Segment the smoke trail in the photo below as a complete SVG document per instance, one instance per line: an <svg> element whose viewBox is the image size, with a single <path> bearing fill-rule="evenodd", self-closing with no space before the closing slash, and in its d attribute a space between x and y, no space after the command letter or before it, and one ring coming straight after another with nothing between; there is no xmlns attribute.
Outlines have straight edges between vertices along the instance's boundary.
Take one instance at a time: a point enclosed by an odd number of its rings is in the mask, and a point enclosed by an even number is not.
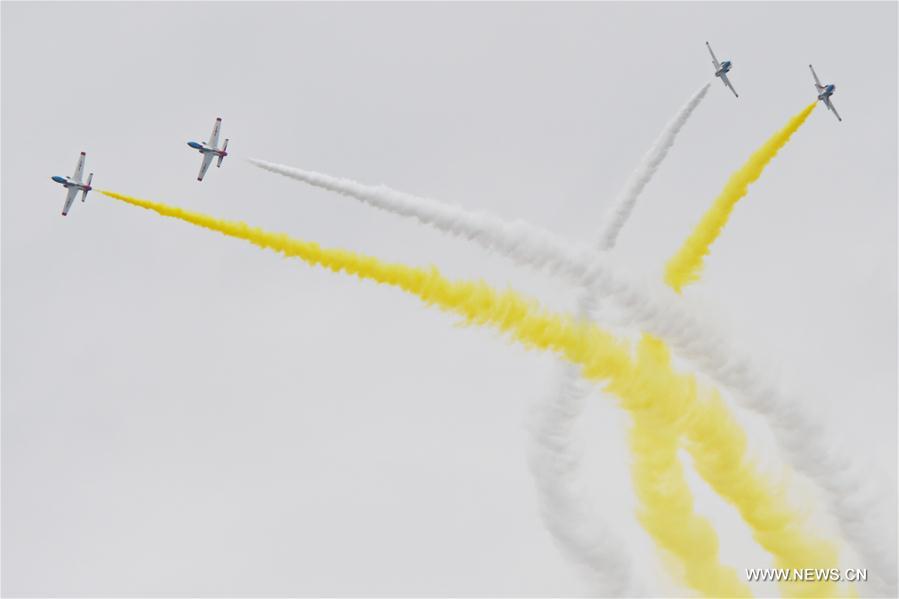
<svg viewBox="0 0 899 599"><path fill-rule="evenodd" d="M553 351L581 366L584 376L593 380L611 380L610 388L620 389L615 393L635 406L640 406L640 394L630 395L624 391L647 380L658 381L665 387L674 375L663 369L654 368L650 361L635 365L626 345L591 323L547 312L535 302L510 291L498 293L482 282L452 282L441 276L435 268L425 269L385 263L373 258L346 251L324 249L316 244L293 239L284 234L271 233L237 222L219 220L209 216L102 190L104 195L237 238L243 239L262 247L338 272L344 272L397 287L415 295L427 303L461 315L470 323L493 326L529 347ZM734 592L718 577L712 578L722 584L706 591L715 596L727 596ZM678 407L667 406L669 415L681 413ZM686 377L686 388L692 388L696 385L691 377ZM714 450L714 446L706 446L703 451Z"/></svg>
<svg viewBox="0 0 899 599"><path fill-rule="evenodd" d="M463 316L468 324L490 325L529 347L560 353L582 367L587 377L596 380L629 377L632 367L628 345L591 323L551 312L541 307L536 301L510 290L498 292L482 281L452 281L442 276L435 267L423 268L381 261L373 257L346 250L323 248L316 243L292 238L286 234L269 232L242 222L224 220L200 213L104 190L98 190L105 196L235 238L244 240L288 257L298 258L311 265L396 287L420 298L423 302Z"/></svg>
<svg viewBox="0 0 899 599"><path fill-rule="evenodd" d="M647 285L642 288L625 281L606 264L597 263L595 290L613 299L625 309L633 325L667 341L685 359L711 379L731 392L740 405L761 415L767 421L786 460L796 471L805 475L823 491L826 504L842 535L861 558L861 565L868 568L873 596L896 596L896 547L894 543L896 524L894 511L880 499L888 495L880 489L883 481L871 480L851 458L851 451L837 442L838 438L821 418L821 412L798 395L782 386L768 368L760 364L734 344L728 336L713 327L708 318L702 318L688 302L671 302L664 292Z"/></svg>
<svg viewBox="0 0 899 599"><path fill-rule="evenodd" d="M879 505L870 483L844 453L835 449L822 421L798 398L791 398L745 357L734 359L729 366L721 362L713 366L712 343L693 355L693 361L712 378L730 387L744 406L760 413L767 418L789 462L823 488L831 512L836 518L842 533L866 562L874 567L876 591L896 595L895 545L889 540L895 527L887 522L894 518ZM703 258L725 225L734 206L748 191L749 185L758 179L766 166L804 122L817 104L813 103L791 118L786 126L764 143L732 177L679 251L667 264L665 281L678 292L699 278ZM707 459L714 453L690 451L702 477L720 494L736 505L744 519L753 529L755 538L785 567L794 567L803 556L818 555L818 564L826 561L820 547L807 543L796 545L784 533L759 535L759 531L773 530L772 524L780 521L784 526L792 519L776 510L776 505L764 507L759 502L741 503L739 499L752 496L762 483L758 481L747 483L739 468L737 445L732 444L731 461L734 480L744 478L742 486L723 485L720 477L708 469ZM742 438L743 434L735 422L730 430L720 424L727 408L719 400L712 404L723 413L712 420L717 423L689 436L694 448L696 439L709 439L717 435L719 441L712 444L720 451L724 448L723 442ZM788 594L805 593L820 597L826 590L791 584L786 585ZM881 519L888 523L880 531L877 522ZM769 516L766 522L759 519L761 512ZM720 356L728 355L729 351L723 350Z"/></svg>
<svg viewBox="0 0 899 599"><path fill-rule="evenodd" d="M544 518L564 553L587 571L604 591L615 578L603 574L603 569L611 567L625 574L620 559L610 559L614 554L614 544L608 541L608 532L597 517L591 518L577 507L584 499L577 496L571 481L576 475L579 457L568 441L572 427L582 411L584 396L577 383L577 368L571 368L562 383L564 391L553 404L552 400L538 407L532 426L531 468L537 478ZM523 233L522 239L537 238L531 226L523 223L508 225L488 215L466 215L456 208L381 187L367 187L357 183L259 161L252 162L262 168L359 199L377 207L415 218L488 245L484 240L504 238L506 247L514 247L521 253L522 241L508 242ZM600 242L600 249L611 248L641 192L665 157L680 129L706 93L708 86L702 86L666 128L630 179L615 203ZM562 243L545 237L538 246L557 254ZM592 294L586 290L580 302L579 313L589 314ZM534 247L525 261L539 255L544 263L555 264L553 260ZM695 544L682 535L681 549ZM646 497L657 497L661 506L666 499L658 494ZM691 559L692 553L682 554L683 559ZM708 565L698 560L700 570ZM620 594L619 588L608 594ZM488 225L493 231L483 231Z"/></svg>
<svg viewBox="0 0 899 599"><path fill-rule="evenodd" d="M561 362L558 388L535 405L529 428L529 464L535 480L543 520L565 555L575 563L585 567L601 584L596 585L597 594L604 596L621 596L624 589L635 587L625 544L615 538L597 510L585 512L594 501L577 492L576 482L581 476L582 451L573 436L574 425L582 416L587 397L595 387L581 381L578 367ZM698 90L666 125L614 201L605 221L598 245L599 251L607 251L613 248L641 193L666 157L680 131L705 96L709 87L708 82ZM587 318L596 308L595 294L586 287L579 295L576 314L577 318ZM709 572L720 566L706 562L702 566ZM701 526L682 530L707 529ZM695 581L695 577L687 577L688 582ZM733 584L730 588L739 589L739 585ZM681 489L689 490L685 482Z"/></svg>
<svg viewBox="0 0 899 599"><path fill-rule="evenodd" d="M705 418L713 414L714 426L701 426L699 434L688 435L694 461L701 475L717 491L737 507L744 519L751 527L757 541L776 557L776 564L783 568L799 568L811 555L813 563L829 563L831 567L837 565L836 551L792 535L790 529L796 526L796 514L785 512L783 502L771 502L773 496L752 470L745 470L746 441L744 432L730 417L724 404L716 394L706 408ZM797 129L814 108L814 104L791 120L785 129L777 133L760 149L756 151L744 167L734 175L688 240L703 239L706 243L703 254L722 229L731 209L738 199L747 193L749 184L760 176L764 167ZM660 459L677 460L675 443L670 443L663 433L642 439L643 448L656 451ZM658 513L657 520L674 528L678 523L664 507L677 499L658 492L654 495L644 494ZM667 349L661 341L644 334L640 346L643 351L663 363L668 362ZM792 583L785 583L787 594L819 597L835 590L829 585L815 584L813 588ZM666 282L679 292L684 285L699 279L698 263L689 277L666 278ZM714 440L715 453L710 453L696 440ZM722 469L722 461L727 461L728 467ZM727 479L722 479L722 473L728 474ZM730 421L731 427L721 426ZM654 441L662 447L653 447Z"/></svg>
<svg viewBox="0 0 899 599"><path fill-rule="evenodd" d="M790 119L787 125L766 141L749 159L741 168L731 175L723 190L715 200L712 209L705 213L703 219L668 263L665 272L665 281L678 292L686 284L698 279L704 257L709 253L709 248L721 232L737 202L748 192L748 187L759 178L767 165L805 121L817 105L817 101L807 106L799 113Z"/></svg>
<svg viewBox="0 0 899 599"><path fill-rule="evenodd" d="M646 596L642 583L633 576L633 566L627 545L604 520L596 501L581 485L583 464L583 449L574 432L576 424L584 411L587 397L597 387L580 376L581 368L563 361L560 365L558 400L555 394L533 404L528 424L529 441L527 450L528 464L534 480L541 517L560 551L591 584L592 595L604 597Z"/></svg>
<svg viewBox="0 0 899 599"><path fill-rule="evenodd" d="M412 218L455 236L475 242L485 248L511 256L517 261L533 268L544 269L581 285L593 252L588 247L571 244L551 233L522 220L505 221L489 213L465 211L461 208L430 199L394 190L387 187L366 185L350 180L255 159L248 159L251 163L263 169L324 189L354 198L376 208Z"/></svg>
<svg viewBox="0 0 899 599"><path fill-rule="evenodd" d="M675 439L687 438L687 448L699 473L712 489L737 509L744 521L750 526L755 540L775 558L775 566L782 568L804 568L806 563L827 564L827 569L838 566L838 549L807 530L807 513L790 506L783 485L769 482L749 456L746 435L716 390L697 389L694 377L675 373L672 369L669 350L661 340L644 334L638 345L635 389L623 390L613 381L607 389L621 397L632 397L637 404L623 406L634 413L635 426L631 439L637 458L634 475L636 489L643 503L644 523L652 526L650 530L655 538L668 539L673 538L687 546L701 545L705 534L701 528L693 530L694 538L683 523L692 518L690 495L677 458ZM835 584L828 582L814 583L781 583L786 596L827 597L839 592ZM701 573L707 566L682 560L688 572ZM693 588L701 591L702 578L686 579ZM647 469L646 461L656 469ZM675 543L674 549L683 548Z"/></svg>
<svg viewBox="0 0 899 599"><path fill-rule="evenodd" d="M625 282L607 269L603 275L615 279L595 286L599 293L606 293L626 309L634 325L666 340L679 354L707 376L732 392L735 398L744 408L757 412L766 419L787 462L797 471L805 475L824 491L826 503L842 534L862 559L862 565L868 568L872 587L879 587L874 592L886 596L896 596L895 523L895 514L879 499L884 495L871 488L879 483L867 478L850 457L851 452L835 443L836 437L822 419L820 412L797 395L782 387L768 369L757 364L753 358L736 347L729 338L696 313L689 303L672 302L660 291L647 286L642 290Z"/></svg>
<svg viewBox="0 0 899 599"><path fill-rule="evenodd" d="M579 287L592 286L598 295L606 295L622 307L635 326L665 340L681 355L707 376L732 392L741 405L766 417L788 462L798 471L806 475L825 492L829 509L836 519L844 536L868 565L871 576L879 579L885 594L896 595L896 547L892 540L895 530L895 514L880 502L880 494L869 489L876 482L866 478L844 452L835 450L832 436L818 413L780 385L772 376L769 369L756 364L754 359L734 346L726 335L712 327L708 319L686 303L673 302L668 291L646 283L639 285L623 276L600 253L570 244L548 232L521 221L508 223L490 214L466 212L459 208L391 190L256 160L250 161L262 168L361 200L376 207L412 217L446 232L474 241L489 250L499 251L521 264L546 269L573 282Z"/></svg>
<svg viewBox="0 0 899 599"><path fill-rule="evenodd" d="M632 584L629 567L620 548L624 545L614 540L596 511L589 511L587 498L581 497L575 484L580 460L579 450L572 445L571 431L583 410L585 391L578 383L578 368L570 367L562 374L561 393L536 407L530 428L529 464L536 481L543 519L563 553L588 575L598 594L616 596L624 593ZM566 269L574 257L585 254L585 249L570 248L523 221L509 224L485 214L466 214L459 209L425 198L420 198L383 187L369 187L347 180L252 159L253 164L267 170L355 198L378 208L414 218L490 247L494 243L514 252L522 261L547 266L552 270ZM613 245L641 193L667 154L680 130L704 97L710 85L704 84L690 99L665 128L615 201L602 236L601 249L608 249ZM585 289L579 303L578 315L589 315L593 294ZM580 280L581 272L567 272Z"/></svg>
<svg viewBox="0 0 899 599"><path fill-rule="evenodd" d="M695 93L666 126L647 154L643 158L618 196L606 218L604 227L600 237L599 250L610 250L614 247L621 230L629 218L640 195L666 157L680 131L704 97L710 85L707 83Z"/></svg>
<svg viewBox="0 0 899 599"><path fill-rule="evenodd" d="M679 559L685 568L684 578L688 586L705 593L706 573L716 571L717 539L711 526L693 512L692 497L677 456L678 431L672 428L669 420L654 424L638 414L631 432L631 444L635 454L634 481L641 504L641 521L656 541ZM788 514L763 484L754 470L739 468L745 461L746 446L742 431L731 419L721 403L718 421L731 423L730 432L742 442L718 447L714 455L720 455L724 447L728 447L732 477L722 486L722 471L708 468L708 460L701 452L695 459L702 475L716 490L737 507L763 547L775 555L777 563L783 567L800 567L809 556L816 555L814 562L836 565L836 552L821 550L819 545L807 542L794 528L800 519L797 514ZM601 250L612 250L619 233L631 212L638 196L673 143L677 130L662 137L663 151L653 151L636 171L607 220L599 245ZM658 340L645 335L640 342L640 357L667 363L667 348ZM821 597L832 588L787 588L791 595L800 590ZM559 400L578 400L567 396L569 385L564 384ZM697 547L706 547L697 560L691 550ZM781 134L774 137L783 145L790 136ZM715 431L706 429L698 439L708 438ZM683 126L688 113L672 123ZM759 502L768 502L767 510L760 510ZM766 152L767 162L778 149ZM800 125L791 123L788 127L793 132ZM670 387L660 390L662 394L673 392ZM658 401L665 399L663 395L651 399ZM753 179L761 174L762 165ZM765 151L765 146L754 157ZM759 518L760 512L768 516ZM746 498L752 499L747 506Z"/></svg>
<svg viewBox="0 0 899 599"><path fill-rule="evenodd" d="M608 391L632 398L629 407L633 416L630 443L634 456L631 475L639 502L638 519L658 545L677 558L680 566L675 575L704 596L750 597L752 593L734 570L720 564L718 539L712 523L694 512L693 498L677 454L681 429L671 425L683 416L676 414L659 415L658 401L693 403L685 396L695 396L696 388L666 388L663 395L656 397L657 387L664 382L654 380L654 375L671 369L663 345L649 343L645 337L637 349L637 371L630 389L618 389L618 382L611 382Z"/></svg>
<svg viewBox="0 0 899 599"><path fill-rule="evenodd" d="M895 529L895 515L881 503L879 493L869 491L872 483L844 453L834 450L833 439L819 413L783 388L772 376L769 368L759 366L752 357L733 345L728 336L713 327L707 316L685 302L675 302L670 290L647 282L638 284L616 269L602 253L572 245L548 232L521 221L507 223L490 214L466 212L459 208L381 187L375 187L259 161L252 161L262 168L368 202L377 207L412 216L424 223L502 253L523 265L547 269L581 287L591 287L599 295L604 295L622 307L634 326L665 340L685 359L711 379L731 391L741 405L766 417L790 465L808 477L825 492L829 509L839 523L840 530L869 568L869 575L880 579L886 594L896 595L896 548L892 540Z"/></svg>
<svg viewBox="0 0 899 599"><path fill-rule="evenodd" d="M574 376L566 378L572 388L565 391L581 403L541 402L533 406L529 427L532 440L528 448L528 463L533 475L542 519L561 553L588 582L592 596L607 597L646 596L643 584L632 576L633 565L625 543L604 520L598 504L580 483L582 451L573 430L589 391L596 385L578 376L581 368L566 362L566 367L574 371Z"/></svg>
<svg viewBox="0 0 899 599"><path fill-rule="evenodd" d="M808 476L825 490L830 510L836 518L843 534L868 564L872 564L882 592L896 594L895 546L888 540L893 527L888 525L878 531L877 518L890 519L877 504L876 494L869 495L871 483L863 479L861 473L845 455L824 443L823 439L832 439L819 418L808 417L804 402L789 398L781 391L771 388L766 391L758 383L766 378L758 371L750 367L748 360L735 361L727 375L721 368L708 372L712 377L731 385L744 405L765 415L773 429L778 442L795 468ZM766 141L739 170L732 174L722 191L683 245L666 266L665 281L677 291L700 277L703 258L724 227L735 205L748 191L748 187L759 178L767 165L805 121L817 104L812 103L790 119L787 125ZM789 554L796 555L797 549L781 543L765 546L784 564L790 562ZM744 516L751 514L750 505L740 509ZM698 467L703 462L694 455ZM798 552L809 551L814 547L808 547ZM816 591L802 587L802 591ZM805 419L801 424L794 420ZM831 468L832 475L825 474Z"/></svg>

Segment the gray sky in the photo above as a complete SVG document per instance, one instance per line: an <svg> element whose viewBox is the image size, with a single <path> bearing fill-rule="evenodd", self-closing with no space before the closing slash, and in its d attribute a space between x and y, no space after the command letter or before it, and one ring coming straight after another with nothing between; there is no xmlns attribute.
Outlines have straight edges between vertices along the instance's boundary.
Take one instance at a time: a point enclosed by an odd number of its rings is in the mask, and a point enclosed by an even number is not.
<svg viewBox="0 0 899 599"><path fill-rule="evenodd" d="M842 125L820 106L741 203L710 256L702 283L689 290L815 401L858 456L877 456L876 472L896 478L896 3L713 4L78 4L2 3L2 590L5 595L561 595L583 590L542 526L524 453L527 406L554 387L555 360L511 345L489 330L453 327L455 320L394 290L315 270L244 244L92 195L61 219L63 192L48 177L70 174L82 149L97 187L177 204L321 242L516 287L558 308L571 308L575 293L559 281L525 271L465 243L254 168L242 160L251 156L394 187L532 222L574 239L593 240L611 199L666 121L713 72L703 42L733 61L738 100L716 81L645 194L619 242L620 255L636 272L655 277L729 176L759 144L815 97L807 63L835 84ZM623 415L597 394L581 432L588 441L593 488L655 592L671 592L658 556L633 516ZM697 482L697 505L719 525L724 559L738 568L770 565L732 510ZM198 184L199 155L184 142L206 138L217 115L234 154ZM758 419L741 413L760 456L777 464L770 437Z"/></svg>

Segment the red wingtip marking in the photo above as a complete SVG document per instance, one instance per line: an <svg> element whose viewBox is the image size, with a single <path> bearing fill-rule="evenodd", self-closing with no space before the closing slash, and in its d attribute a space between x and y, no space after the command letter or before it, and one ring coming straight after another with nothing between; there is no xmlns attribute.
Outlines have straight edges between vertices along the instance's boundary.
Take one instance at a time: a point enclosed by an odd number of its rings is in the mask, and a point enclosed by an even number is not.
<svg viewBox="0 0 899 599"><path fill-rule="evenodd" d="M197 180L199 181L203 181L201 180L203 179L198 177Z"/></svg>
<svg viewBox="0 0 899 599"><path fill-rule="evenodd" d="M222 118L221 117L217 117L217 121L222 121Z"/></svg>
<svg viewBox="0 0 899 599"><path fill-rule="evenodd" d="M68 214L64 212L63 211L62 216L66 216Z"/></svg>
<svg viewBox="0 0 899 599"><path fill-rule="evenodd" d="M83 156L87 154L83 151L81 153L79 153Z"/></svg>

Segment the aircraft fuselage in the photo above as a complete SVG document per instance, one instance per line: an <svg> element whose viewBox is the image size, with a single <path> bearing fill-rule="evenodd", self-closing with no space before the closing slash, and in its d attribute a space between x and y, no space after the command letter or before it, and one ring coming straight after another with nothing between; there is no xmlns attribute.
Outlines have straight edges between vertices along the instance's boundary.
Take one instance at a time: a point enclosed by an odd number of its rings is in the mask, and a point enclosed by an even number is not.
<svg viewBox="0 0 899 599"><path fill-rule="evenodd" d="M198 150L202 154L214 154L218 156L227 156L227 152L215 148L211 148L202 143L193 141L188 141L187 145L194 149Z"/></svg>
<svg viewBox="0 0 899 599"><path fill-rule="evenodd" d="M732 62L729 60L720 63L720 68L716 71L715 75L719 77L723 74L727 73L731 70L732 66Z"/></svg>
<svg viewBox="0 0 899 599"><path fill-rule="evenodd" d="M835 92L836 88L834 84L825 85L818 95L818 99L822 101L832 96Z"/></svg>
<svg viewBox="0 0 899 599"><path fill-rule="evenodd" d="M87 184L75 182L70 180L66 177L58 176L54 176L50 178L55 182L61 184L65 189L74 188L81 190L85 190L89 191L93 188Z"/></svg>

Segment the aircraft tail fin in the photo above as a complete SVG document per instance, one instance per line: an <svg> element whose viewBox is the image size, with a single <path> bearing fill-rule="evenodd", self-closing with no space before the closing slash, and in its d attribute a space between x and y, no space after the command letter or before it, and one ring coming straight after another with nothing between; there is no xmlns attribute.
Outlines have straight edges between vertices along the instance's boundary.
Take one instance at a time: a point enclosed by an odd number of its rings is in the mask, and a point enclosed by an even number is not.
<svg viewBox="0 0 899 599"><path fill-rule="evenodd" d="M90 173L87 180L86 184L88 188L89 189L84 189L82 193L82 202L85 202L86 196L90 188L93 175L93 173Z"/></svg>
<svg viewBox="0 0 899 599"><path fill-rule="evenodd" d="M224 158L226 154L225 153L227 149L228 143L229 140L226 138L223 145L222 150L223 154L218 155L217 167L220 167Z"/></svg>

